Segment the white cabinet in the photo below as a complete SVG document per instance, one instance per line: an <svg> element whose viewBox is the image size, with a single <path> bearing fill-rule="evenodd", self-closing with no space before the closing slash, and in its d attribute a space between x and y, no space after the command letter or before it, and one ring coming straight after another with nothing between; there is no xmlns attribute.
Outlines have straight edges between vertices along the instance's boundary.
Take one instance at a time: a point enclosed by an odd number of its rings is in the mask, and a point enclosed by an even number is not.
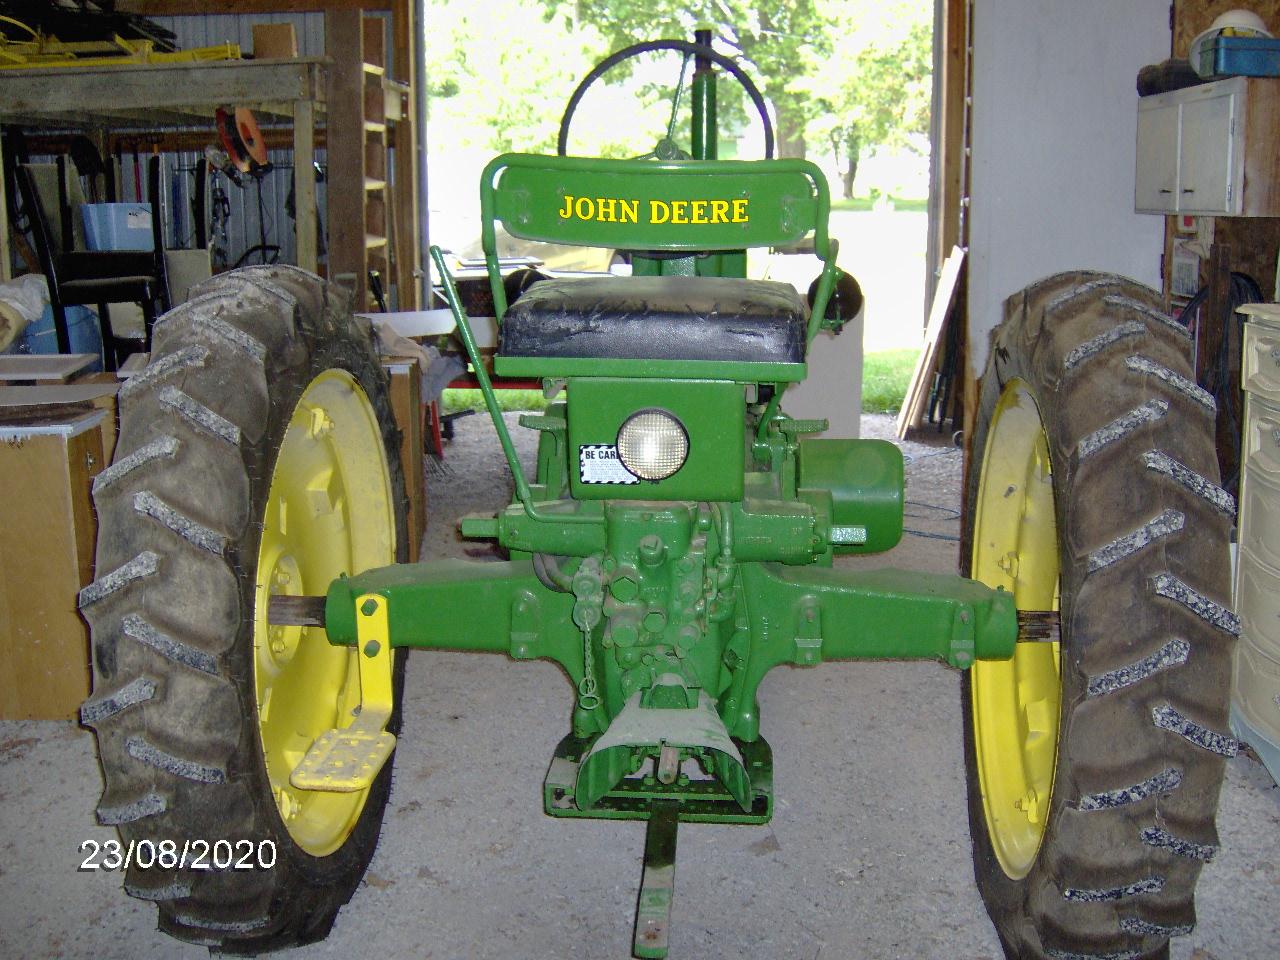
<svg viewBox="0 0 1280 960"><path fill-rule="evenodd" d="M1145 102L1138 111L1138 160L1135 204L1138 211L1158 211L1171 213L1176 211L1176 194L1178 187L1179 153L1177 149L1181 108L1177 103L1143 109Z"/></svg>
<svg viewBox="0 0 1280 960"><path fill-rule="evenodd" d="M1138 212L1196 214L1226 216L1280 216L1280 168L1276 140L1280 124L1280 80L1236 77L1139 99L1138 107L1135 207Z"/></svg>

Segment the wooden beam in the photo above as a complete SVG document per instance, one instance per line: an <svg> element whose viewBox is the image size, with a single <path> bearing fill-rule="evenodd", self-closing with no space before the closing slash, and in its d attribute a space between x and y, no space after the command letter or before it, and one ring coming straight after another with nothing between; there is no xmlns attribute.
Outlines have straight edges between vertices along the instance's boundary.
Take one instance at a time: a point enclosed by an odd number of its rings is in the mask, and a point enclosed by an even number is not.
<svg viewBox="0 0 1280 960"><path fill-rule="evenodd" d="M293 137L294 159L293 173L295 202L296 260L299 267L314 273L318 266L317 243L316 180L313 163L315 138L314 121L314 104L308 100L299 100L295 105Z"/></svg>
<svg viewBox="0 0 1280 960"><path fill-rule="evenodd" d="M967 93L968 7L967 0L944 0L944 35L942 47L942 116L939 163L942 169L942 195L939 211L941 222L939 250L940 258L956 244L964 245L960 233L961 203L962 203L965 137L965 100Z"/></svg>
<svg viewBox="0 0 1280 960"><path fill-rule="evenodd" d="M414 4L409 0L395 0L392 22L393 64L395 78L406 83L409 89L404 99L404 118L395 126L394 187L390 198L393 209L395 229L394 249L395 277L399 310L411 310L420 307L419 278L422 273L418 192L419 173L417 144L423 132L418 130L415 97L419 95L420 78L416 77L412 40L415 29Z"/></svg>
<svg viewBox="0 0 1280 960"><path fill-rule="evenodd" d="M7 70L3 78L5 95L0 111L0 117L26 115L47 117L97 111L134 110L143 118L159 110L205 107L225 103L254 106L261 103L323 98L322 63L313 57L294 60L236 61L62 69Z"/></svg>
<svg viewBox="0 0 1280 960"><path fill-rule="evenodd" d="M396 0L120 0L115 7L119 12L158 16L203 15L237 15L267 13L288 13L327 12L343 10L392 10Z"/></svg>
<svg viewBox="0 0 1280 960"><path fill-rule="evenodd" d="M362 41L363 29L360 9L330 11L325 18L326 51L333 64L329 73L327 130L328 140L327 157L328 161L327 220L329 234L328 255L328 275L331 280L340 274L352 274L357 309L365 308L367 287L365 245L365 139L363 123L363 103L364 83Z"/></svg>
<svg viewBox="0 0 1280 960"><path fill-rule="evenodd" d="M6 190L6 177L3 171L3 162L0 158L0 281L5 281L11 279L11 259L9 238L11 229Z"/></svg>

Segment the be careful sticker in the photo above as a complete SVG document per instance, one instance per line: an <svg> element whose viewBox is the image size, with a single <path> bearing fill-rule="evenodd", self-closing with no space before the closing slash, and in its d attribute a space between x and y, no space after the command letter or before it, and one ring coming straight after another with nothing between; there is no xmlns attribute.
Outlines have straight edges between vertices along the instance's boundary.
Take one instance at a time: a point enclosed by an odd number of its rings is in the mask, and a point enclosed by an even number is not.
<svg viewBox="0 0 1280 960"><path fill-rule="evenodd" d="M638 477L629 472L619 459L616 445L611 444L580 445L580 481L585 484L636 484L640 482Z"/></svg>

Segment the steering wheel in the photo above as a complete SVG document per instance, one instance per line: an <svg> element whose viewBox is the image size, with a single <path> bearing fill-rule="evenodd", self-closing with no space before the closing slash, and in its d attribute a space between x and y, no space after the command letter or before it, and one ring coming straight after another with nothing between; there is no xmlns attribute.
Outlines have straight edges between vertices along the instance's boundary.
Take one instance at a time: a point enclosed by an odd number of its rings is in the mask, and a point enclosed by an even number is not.
<svg viewBox="0 0 1280 960"><path fill-rule="evenodd" d="M589 87L607 71L622 61L653 51L674 50L684 54L686 63L689 56L703 57L722 67L739 82L755 106L763 124L765 138L764 157L772 160L774 152L774 133L764 99L747 74L731 59L717 52L709 46L681 40L657 40L635 44L617 51L598 64L578 86L568 102L560 124L557 146L558 155L566 157L569 130L574 112ZM660 160L674 157L659 156Z"/></svg>

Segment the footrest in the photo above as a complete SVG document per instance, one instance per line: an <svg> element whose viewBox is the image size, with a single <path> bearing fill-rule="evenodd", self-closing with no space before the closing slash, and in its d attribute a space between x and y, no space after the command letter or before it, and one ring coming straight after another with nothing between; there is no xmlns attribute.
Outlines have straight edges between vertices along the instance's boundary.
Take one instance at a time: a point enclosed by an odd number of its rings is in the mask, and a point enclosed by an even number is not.
<svg viewBox="0 0 1280 960"><path fill-rule="evenodd" d="M304 757L294 769L289 779L296 789L334 792L356 792L369 788L394 749L396 740L394 735L384 730L361 729L358 724L345 729L331 729L316 739Z"/></svg>

